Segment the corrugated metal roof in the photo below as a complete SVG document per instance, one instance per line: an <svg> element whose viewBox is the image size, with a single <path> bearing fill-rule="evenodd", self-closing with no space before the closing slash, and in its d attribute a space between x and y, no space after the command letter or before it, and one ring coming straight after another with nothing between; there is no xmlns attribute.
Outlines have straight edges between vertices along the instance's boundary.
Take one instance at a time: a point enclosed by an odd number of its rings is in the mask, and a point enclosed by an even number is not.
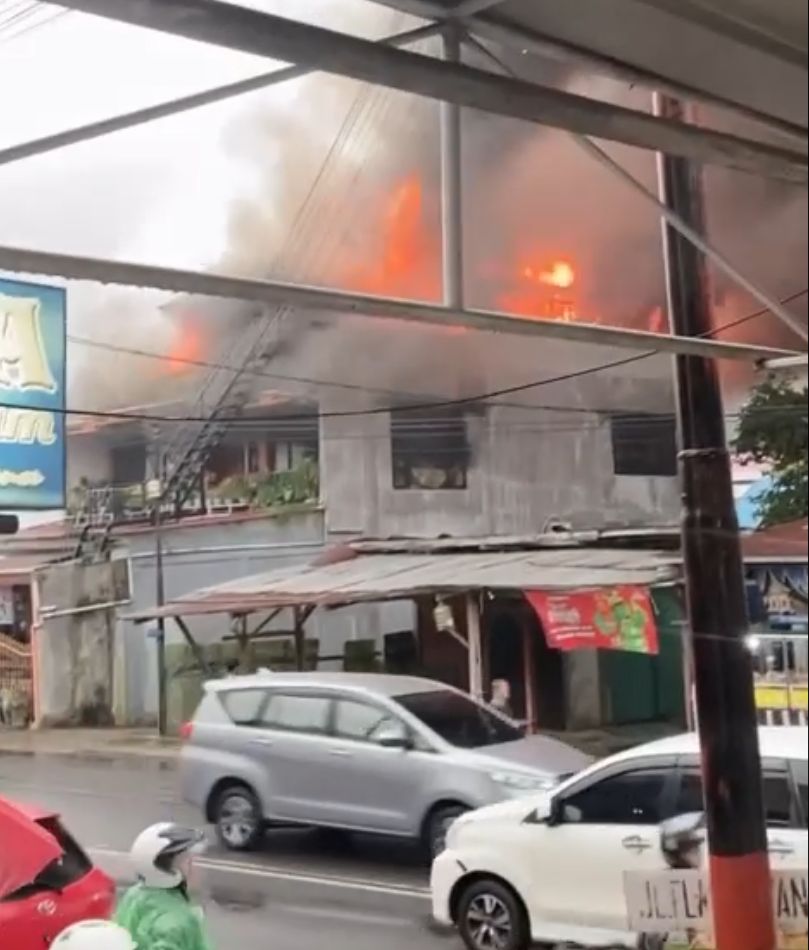
<svg viewBox="0 0 809 950"><path fill-rule="evenodd" d="M809 524L805 518L760 530L742 537L742 549L744 558L748 563L767 561L777 563L797 563L806 564L809 553Z"/></svg>
<svg viewBox="0 0 809 950"><path fill-rule="evenodd" d="M252 613L283 606L302 605L334 606L368 601L406 599L425 593L457 593L473 590L579 589L627 584L649 585L671 582L679 576L676 556L659 552L596 548L553 548L542 550L448 554L366 554L329 564L287 568L259 574L194 592L159 608L141 611L129 617L140 622L158 617L184 616L223 613Z"/></svg>

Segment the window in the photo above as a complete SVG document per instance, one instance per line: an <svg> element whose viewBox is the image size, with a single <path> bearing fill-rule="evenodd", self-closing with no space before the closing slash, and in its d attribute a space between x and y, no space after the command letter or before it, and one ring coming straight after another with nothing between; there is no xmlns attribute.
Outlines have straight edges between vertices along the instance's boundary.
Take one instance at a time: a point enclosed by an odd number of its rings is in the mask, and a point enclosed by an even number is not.
<svg viewBox="0 0 809 950"><path fill-rule="evenodd" d="M763 785L764 801L767 824L772 827L789 828L794 824L792 797L788 773L777 773L765 774L763 778Z"/></svg>
<svg viewBox="0 0 809 950"><path fill-rule="evenodd" d="M349 700L341 700L337 702L335 713L335 731L338 736L351 740L374 742L377 735L386 728L394 728L399 725L398 721L385 710L360 702Z"/></svg>
<svg viewBox="0 0 809 950"><path fill-rule="evenodd" d="M4 899L10 902L26 899L36 894L49 891L59 892L82 879L92 870L92 864L86 854L56 818L49 818L38 823L55 838L63 850L62 856L45 868L33 882Z"/></svg>
<svg viewBox="0 0 809 950"><path fill-rule="evenodd" d="M668 477L677 475L677 448L676 425L674 415L634 414L618 413L611 416L611 433L615 474L626 476Z"/></svg>
<svg viewBox="0 0 809 950"><path fill-rule="evenodd" d="M763 789L767 826L774 828L788 828L794 825L793 803L788 775L785 771L773 770L765 770L763 781ZM683 773L681 784L676 803L675 814L685 814L703 811L704 806L701 774L698 769L690 769Z"/></svg>
<svg viewBox="0 0 809 950"><path fill-rule="evenodd" d="M462 748L478 748L519 740L524 736L516 727L468 697L449 690L436 690L395 697L396 701L434 732L451 745Z"/></svg>
<svg viewBox="0 0 809 950"><path fill-rule="evenodd" d="M686 772L682 773L680 787L674 810L674 815L686 815L704 811L705 806L703 796L702 779L699 770L690 769Z"/></svg>
<svg viewBox="0 0 809 950"><path fill-rule="evenodd" d="M246 445L245 452L245 465L247 474L255 474L259 472L261 468L261 459L260 448L258 444L254 442L250 442Z"/></svg>
<svg viewBox="0 0 809 950"><path fill-rule="evenodd" d="M325 697L312 695L273 693L262 719L263 724L270 728L293 732L308 733L325 733L328 723L331 700Z"/></svg>
<svg viewBox="0 0 809 950"><path fill-rule="evenodd" d="M220 699L228 715L235 724L241 726L256 726L261 724L260 713L266 698L266 691L262 689L238 689L220 693Z"/></svg>
<svg viewBox="0 0 809 950"><path fill-rule="evenodd" d="M791 764L794 777L798 790L802 812L801 817L802 823L802 827L806 828L809 817L809 802L807 798L807 794L809 782L809 767L806 760L793 760Z"/></svg>
<svg viewBox="0 0 809 950"><path fill-rule="evenodd" d="M424 409L398 409L391 412L391 440L393 483L394 489L438 490L466 490L471 455L468 437L466 415L461 407Z"/></svg>
<svg viewBox="0 0 809 950"><path fill-rule="evenodd" d="M662 800L668 773L665 769L645 769L612 776L572 796L564 801L565 822L591 824L632 825L657 825L663 818Z"/></svg>

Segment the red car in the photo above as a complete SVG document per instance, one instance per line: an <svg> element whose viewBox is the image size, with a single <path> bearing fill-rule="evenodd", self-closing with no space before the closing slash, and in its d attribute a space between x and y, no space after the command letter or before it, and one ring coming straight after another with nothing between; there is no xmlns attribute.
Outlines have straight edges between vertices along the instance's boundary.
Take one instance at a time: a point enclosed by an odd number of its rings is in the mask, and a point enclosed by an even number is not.
<svg viewBox="0 0 809 950"><path fill-rule="evenodd" d="M115 884L110 878L94 866L88 856L64 828L57 813L0 799L0 948L6 950L45 950L65 928L84 919L110 918L115 906Z"/></svg>

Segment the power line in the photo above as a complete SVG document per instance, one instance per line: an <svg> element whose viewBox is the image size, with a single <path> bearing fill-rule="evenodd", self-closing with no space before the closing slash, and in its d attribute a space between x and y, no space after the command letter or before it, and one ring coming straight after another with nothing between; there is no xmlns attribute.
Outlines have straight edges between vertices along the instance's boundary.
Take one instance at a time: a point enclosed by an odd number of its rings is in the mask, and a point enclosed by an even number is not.
<svg viewBox="0 0 809 950"><path fill-rule="evenodd" d="M96 410L62 407L24 406L8 401L0 401L0 409L46 412L59 416L93 418L107 420L170 424L179 423L203 423L211 421L208 416L174 415L160 415L132 410ZM216 417L213 421L244 431L264 432L271 427L278 435L286 434L300 434L301 424L307 423L313 425L322 418L343 417L341 412L246 417ZM637 409L632 411L604 408L575 410L589 415L620 416L623 429L637 428L645 431L657 425L669 425L676 418L673 412L645 412ZM504 423L498 429L528 432L570 432L603 429L603 422L593 422L573 425L565 422L538 422ZM459 431L446 417L405 420L403 434L454 435ZM805 421L809 410L802 406L787 407L760 407L725 414L727 420L737 419L743 415L793 417L796 423ZM377 436L346 432L332 437L336 440L353 438L372 439ZM386 413L407 415L410 411L408 407L385 408ZM537 405L537 411L568 411L557 407L549 409Z"/></svg>
<svg viewBox="0 0 809 950"><path fill-rule="evenodd" d="M55 8L50 4L25 0L12 0L0 7L0 41L7 42L18 38L50 24L72 12L71 10Z"/></svg>
<svg viewBox="0 0 809 950"><path fill-rule="evenodd" d="M607 363L560 375L466 397L409 404L405 407L400 404L367 409L321 412L317 414L319 418L343 418L371 416L392 413L406 409L413 412L480 404L504 396L527 392L547 386L574 380L639 362L662 354L657 350L652 350ZM224 417L163 416L117 410L64 410L69 414L100 418L114 418L160 422L215 422L228 424L244 423L244 416ZM714 329L701 337L711 337L749 322L771 312L767 308L763 308ZM554 407L532 406L523 408L542 410L599 413L613 413L621 410L577 407ZM294 421L311 419L312 413L273 417L278 421ZM781 303L788 304L808 294L809 287L785 298ZM220 364L212 365L234 372L249 372ZM164 353L161 357L171 362L182 362ZM188 361L192 366L198 361ZM98 341L99 346L107 346Z"/></svg>

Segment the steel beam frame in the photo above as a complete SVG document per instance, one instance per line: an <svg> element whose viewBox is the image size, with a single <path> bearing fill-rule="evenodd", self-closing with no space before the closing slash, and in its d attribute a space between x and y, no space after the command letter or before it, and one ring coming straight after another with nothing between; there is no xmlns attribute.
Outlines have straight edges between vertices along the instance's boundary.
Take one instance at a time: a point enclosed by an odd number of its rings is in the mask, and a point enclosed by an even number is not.
<svg viewBox="0 0 809 950"><path fill-rule="evenodd" d="M758 361L796 355L796 351L769 347L663 335L645 331L616 328L584 323L521 318L507 313L447 307L441 305L366 295L272 281L253 280L223 275L4 246L0 246L0 268L15 273L56 275L63 278L159 289L174 292L248 301L317 312L330 319L345 314L395 319L420 324L446 327L453 324L479 330L570 342L610 346L651 353L671 353L747 361Z"/></svg>
<svg viewBox="0 0 809 950"><path fill-rule="evenodd" d="M696 160L805 184L809 170L806 152L667 121L626 108L456 64L382 46L352 36L214 0L62 0L69 8L207 43L288 62L497 114Z"/></svg>
<svg viewBox="0 0 809 950"><path fill-rule="evenodd" d="M724 15L696 0L640 0L646 5L675 17L694 23L718 35L723 35L748 48L767 54L804 69L809 65L809 58L805 49L761 28L758 28L741 18Z"/></svg>
<svg viewBox="0 0 809 950"><path fill-rule="evenodd" d="M0 167L15 162L151 122L183 113L240 96L269 88L310 75L314 71L306 67L291 66L172 100L142 109L122 114L8 147L0 150ZM394 35L379 41L394 46L403 46L425 40L441 34L444 28L442 24L431 24Z"/></svg>
<svg viewBox="0 0 809 950"><path fill-rule="evenodd" d="M809 339L809 328L783 304L732 264L727 257L692 227L673 209L660 200L658 196L631 174L606 151L588 136L570 135L571 140L588 154L631 187L637 194L656 209L669 224L707 257L731 280L749 293L803 340ZM476 38L466 33L466 41L470 47L489 59L496 67L513 76L518 75Z"/></svg>
<svg viewBox="0 0 809 950"><path fill-rule="evenodd" d="M786 134L802 139L806 139L807 127L775 116L722 95L708 92L681 81L656 73L646 67L623 62L613 57L570 41L535 30L519 27L502 17L496 9L461 18L465 26L477 37L493 40L513 49L573 62L620 81L644 85L651 92L659 91L678 96L686 100L731 111ZM458 13L432 0L376 0L386 5L429 19L458 18Z"/></svg>
<svg viewBox="0 0 809 950"><path fill-rule="evenodd" d="M442 102L440 123L443 285L443 296L446 307L458 309L464 307L465 291L465 266L464 241L462 108L454 104ZM462 63L461 28L451 23L445 29L443 40L443 54L447 62Z"/></svg>

